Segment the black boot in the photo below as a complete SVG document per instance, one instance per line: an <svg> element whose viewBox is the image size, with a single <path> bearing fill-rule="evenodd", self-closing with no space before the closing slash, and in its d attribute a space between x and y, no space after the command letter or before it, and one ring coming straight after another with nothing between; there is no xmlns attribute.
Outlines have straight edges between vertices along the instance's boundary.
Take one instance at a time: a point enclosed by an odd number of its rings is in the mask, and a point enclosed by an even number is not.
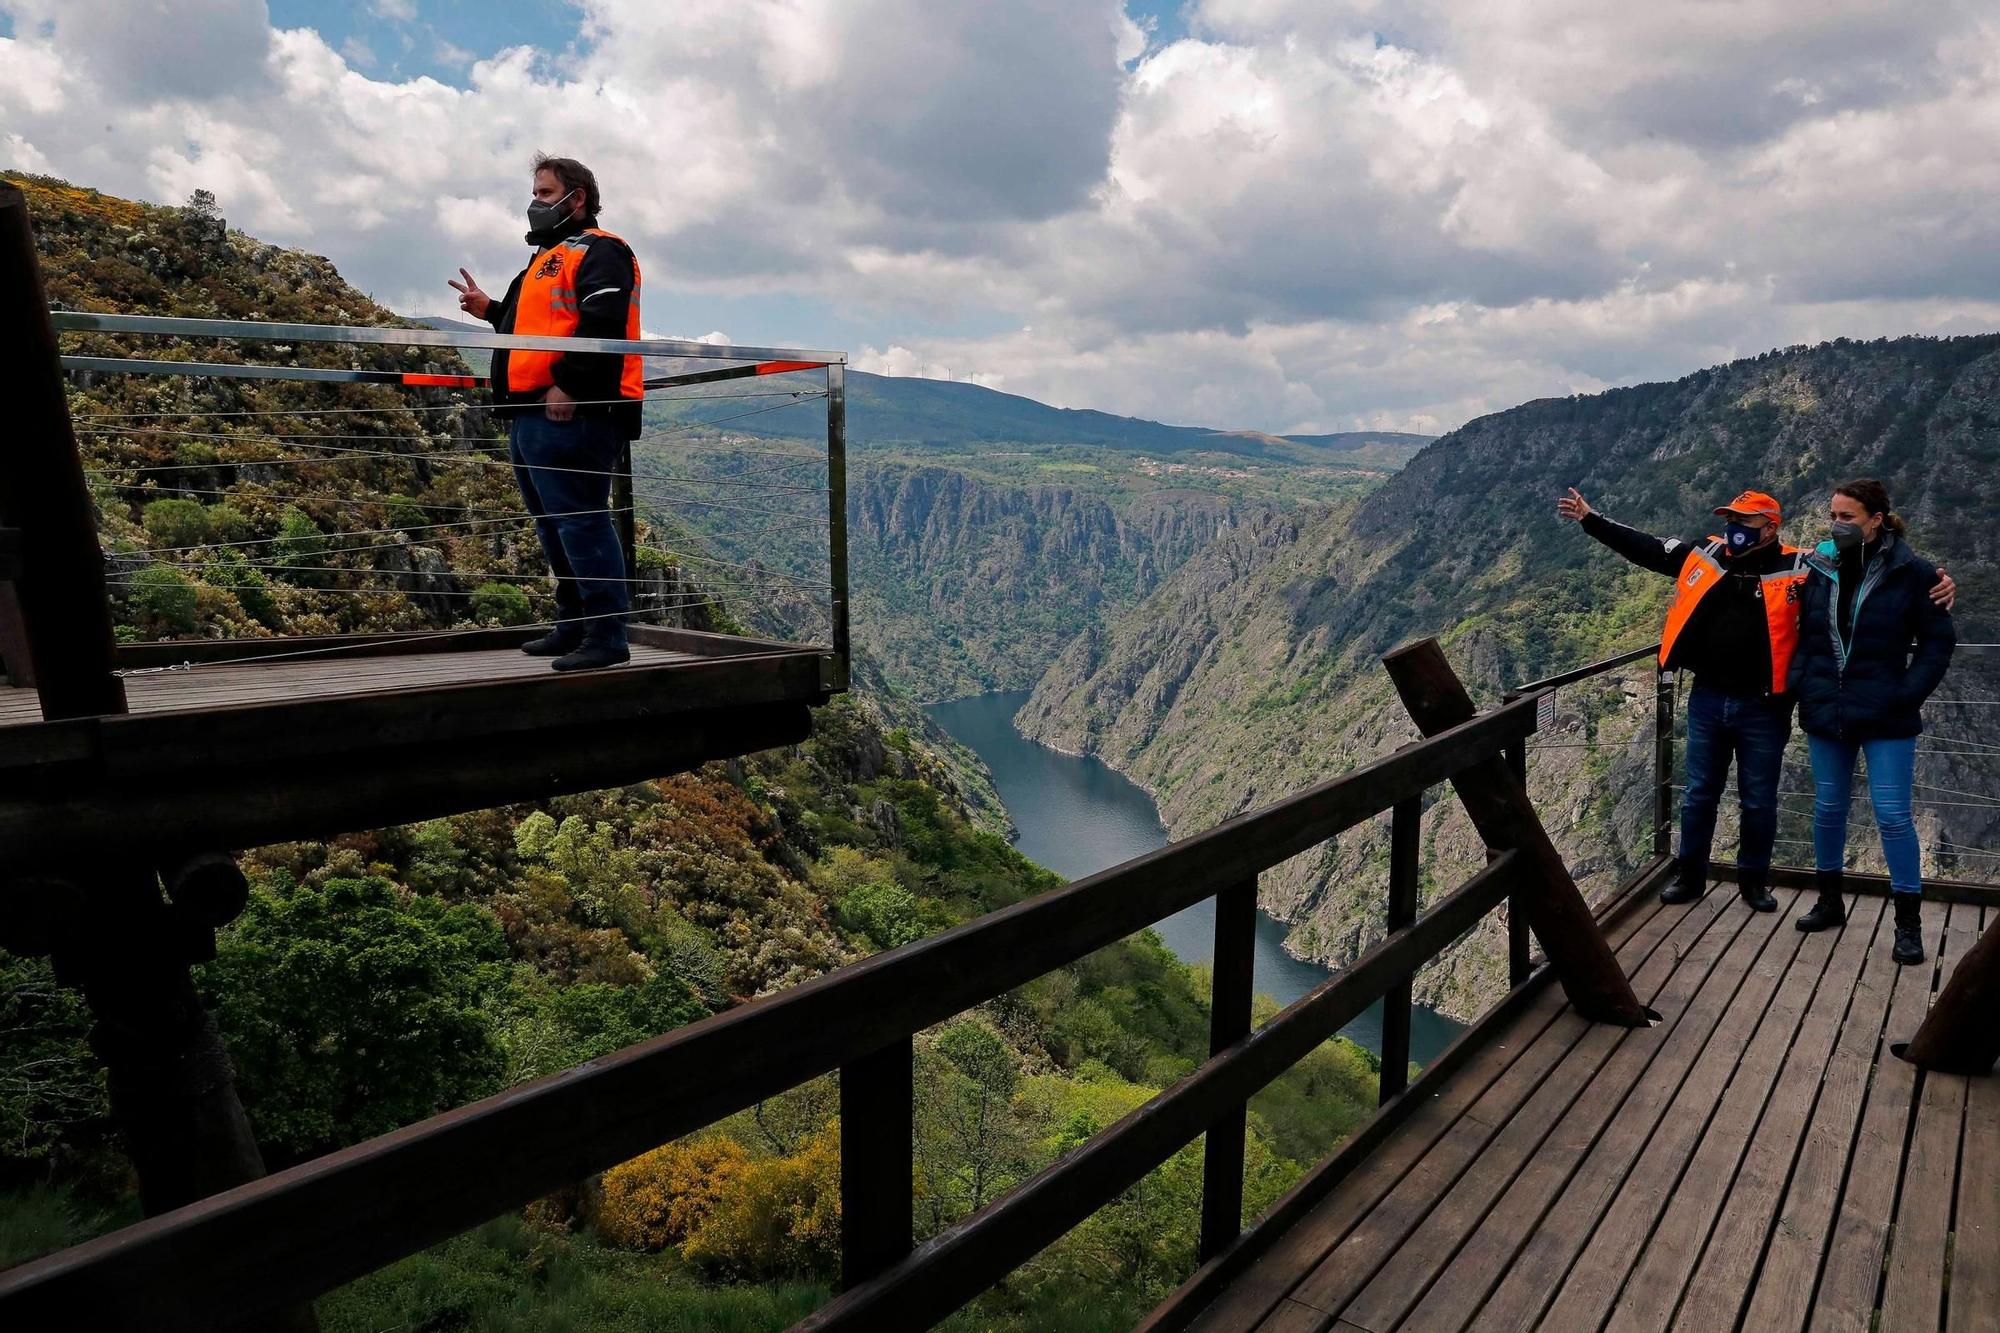
<svg viewBox="0 0 2000 1333"><path fill-rule="evenodd" d="M1895 938L1891 956L1897 964L1914 965L1925 961L1920 914L1920 894L1913 892L1892 892L1895 914Z"/></svg>
<svg viewBox="0 0 2000 1333"><path fill-rule="evenodd" d="M582 634L577 630L558 627L543 635L525 642L521 646L521 651L527 655L555 657L572 652L582 641Z"/></svg>
<svg viewBox="0 0 2000 1333"><path fill-rule="evenodd" d="M586 639L580 646L551 662L552 669L558 672L598 669L620 665L630 660L630 654L627 645Z"/></svg>
<svg viewBox="0 0 2000 1333"><path fill-rule="evenodd" d="M1679 862L1675 880L1660 892L1660 902L1670 905L1679 905L1695 902L1704 896L1707 889L1707 868L1705 863L1694 863L1682 857Z"/></svg>
<svg viewBox="0 0 2000 1333"><path fill-rule="evenodd" d="M1817 872L1818 896L1813 907L1796 920L1798 930L1810 933L1843 925L1846 920L1844 905L1844 873L1837 870Z"/></svg>
<svg viewBox="0 0 2000 1333"><path fill-rule="evenodd" d="M1760 868L1756 869L1738 867L1738 894L1745 905L1755 912L1774 912L1777 908L1777 901L1767 888L1768 871Z"/></svg>

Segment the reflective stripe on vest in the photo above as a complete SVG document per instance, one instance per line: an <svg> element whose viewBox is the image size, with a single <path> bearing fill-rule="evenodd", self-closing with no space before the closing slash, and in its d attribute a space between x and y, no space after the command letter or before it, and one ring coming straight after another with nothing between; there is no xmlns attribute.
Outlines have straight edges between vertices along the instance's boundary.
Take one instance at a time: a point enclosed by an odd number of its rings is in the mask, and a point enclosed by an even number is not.
<svg viewBox="0 0 2000 1333"><path fill-rule="evenodd" d="M1781 545L1781 552L1792 559L1792 566L1760 577L1759 594L1764 604L1772 668L1771 693L1780 694L1786 690L1790 663L1798 643L1800 602L1807 571L1800 549ZM1712 536L1705 545L1690 551L1676 579L1674 599L1670 605L1662 635L1659 662L1664 669L1672 667L1680 637L1702 601L1727 577L1717 557L1724 543Z"/></svg>
<svg viewBox="0 0 2000 1333"><path fill-rule="evenodd" d="M575 336L580 318L580 304L576 288L576 275L595 236L623 242L613 234L593 227L538 254L524 275L516 306L511 332L522 335L545 336ZM508 354L506 390L518 394L538 392L554 385L553 367L564 352L514 350ZM643 357L629 355L622 357L619 396L629 399L643 398ZM640 336L640 274L636 256L633 260L633 284L623 337L637 340Z"/></svg>

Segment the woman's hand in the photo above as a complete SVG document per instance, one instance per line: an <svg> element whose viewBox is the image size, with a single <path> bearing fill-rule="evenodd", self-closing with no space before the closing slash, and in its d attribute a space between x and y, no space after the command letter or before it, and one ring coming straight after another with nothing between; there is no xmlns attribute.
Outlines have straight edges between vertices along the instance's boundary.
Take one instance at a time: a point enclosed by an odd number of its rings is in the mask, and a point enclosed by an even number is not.
<svg viewBox="0 0 2000 1333"><path fill-rule="evenodd" d="M1557 510L1560 516L1567 519L1580 522L1595 512L1587 501L1576 488L1570 487L1566 495L1558 499Z"/></svg>
<svg viewBox="0 0 2000 1333"><path fill-rule="evenodd" d="M462 267L459 271L464 280L464 284L448 279L448 285L460 293L459 303L460 309L478 318L484 318L491 303L490 295L482 290L469 272Z"/></svg>
<svg viewBox="0 0 2000 1333"><path fill-rule="evenodd" d="M1947 613L1954 607L1956 587L1955 581L1940 567L1937 572L1939 576L1938 582L1931 588L1929 593L1931 600Z"/></svg>

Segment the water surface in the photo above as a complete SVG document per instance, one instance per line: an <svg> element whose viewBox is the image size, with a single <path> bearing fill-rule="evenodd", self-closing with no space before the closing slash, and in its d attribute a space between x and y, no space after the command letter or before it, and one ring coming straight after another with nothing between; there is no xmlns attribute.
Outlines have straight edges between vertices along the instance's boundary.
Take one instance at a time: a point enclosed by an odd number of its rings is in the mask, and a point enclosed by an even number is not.
<svg viewBox="0 0 2000 1333"><path fill-rule="evenodd" d="M998 793L1018 829L1017 847L1031 859L1071 879L1084 877L1162 846L1169 840L1152 799L1143 789L1096 758L1070 756L1022 737L1011 720L1030 692L1023 690L992 693L926 706L933 721L986 762ZM1293 957L1281 947L1288 928L1259 910L1255 945L1254 988L1287 1006L1332 974L1331 969ZM1158 923L1155 929L1176 955L1188 963L1207 963L1213 954L1213 899L1207 899ZM1454 1021L1420 1006L1412 1012L1412 1060L1425 1065L1463 1029ZM1379 1001L1343 1030L1343 1034L1379 1055L1382 1007Z"/></svg>

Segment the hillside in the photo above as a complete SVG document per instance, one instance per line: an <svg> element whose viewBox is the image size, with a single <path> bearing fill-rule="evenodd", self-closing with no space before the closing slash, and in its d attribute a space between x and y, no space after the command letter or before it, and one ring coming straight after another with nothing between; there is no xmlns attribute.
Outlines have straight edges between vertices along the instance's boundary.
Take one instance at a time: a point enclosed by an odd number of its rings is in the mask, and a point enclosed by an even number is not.
<svg viewBox="0 0 2000 1333"><path fill-rule="evenodd" d="M237 1064L238 1084L268 1162L293 1163L613 1050L1053 887L1059 880L1009 848L946 745L863 653L853 694L815 712L808 742L625 788L244 852L252 901L196 975ZM546 577L499 454L500 429L472 394L294 383L95 376L70 385L123 638L226 637L516 623L547 613ZM829 1077L368 1277L320 1302L321 1327L781 1328L824 1299L836 1269L837 1104ZM1153 1095L1207 1051L1206 978L1142 933L918 1037L918 1235L932 1235ZM326 261L231 232L210 204L155 208L32 177L25 188L53 301L79 309L312 322L390 323ZM45 959L0 953L0 1267L131 1221L137 1209L84 1006ZM1191 1147L959 1318L966 1330L1125 1326L1192 1268L1200 1163ZM1375 1068L1357 1046L1326 1044L1253 1103L1248 1198L1262 1207L1374 1106ZM654 559L641 572L695 624L726 632L772 607L740 602L741 584ZM300 346L262 349L310 363L455 370L463 363L433 352ZM656 510L655 542L683 547L691 534ZM729 439L707 429L676 437L729 456ZM89 351L127 354L134 340L91 337ZM190 357L198 345L152 342L147 355Z"/></svg>
<svg viewBox="0 0 2000 1333"><path fill-rule="evenodd" d="M1415 636L1436 634L1479 695L1656 638L1667 584L1626 564L1553 515L1554 498L1572 484L1613 517L1662 534L1702 535L1714 504L1753 484L1788 499L1797 538L1820 536L1819 511L1834 481L1858 473L1883 476L1922 548L1961 581L1960 637L1991 642L2000 626L2000 551L1986 479L2000 459L2000 336L1833 344L1775 352L1663 383L1585 397L1539 401L1477 420L1436 442L1344 517L1250 524L1196 556L1124 621L1078 638L1044 677L1017 720L1025 734L1068 750L1096 753L1155 792L1170 830L1185 833L1384 753L1413 735L1376 661L1381 653ZM1589 891L1606 890L1650 848L1643 776L1649 767L1650 675L1641 667L1600 688L1563 691L1555 730L1532 755L1532 790ZM1264 905L1295 925L1290 945L1301 954L1338 964L1380 934L1382 830L1367 829L1264 878ZM1967 792L1997 790L1974 750L1993 740L1981 710L1938 705L1932 730L1968 741L1927 756L1918 780ZM1997 862L1948 851L2000 843L1992 805L1921 810L1933 868L1980 875ZM1490 936L1418 984L1435 1004L1461 1014L1480 1007L1499 972ZM1479 858L1479 845L1450 802L1425 827L1434 884L1448 884ZM1947 691L1992 699L1996 673L1962 654ZM1802 837L1795 798L1783 837Z"/></svg>

